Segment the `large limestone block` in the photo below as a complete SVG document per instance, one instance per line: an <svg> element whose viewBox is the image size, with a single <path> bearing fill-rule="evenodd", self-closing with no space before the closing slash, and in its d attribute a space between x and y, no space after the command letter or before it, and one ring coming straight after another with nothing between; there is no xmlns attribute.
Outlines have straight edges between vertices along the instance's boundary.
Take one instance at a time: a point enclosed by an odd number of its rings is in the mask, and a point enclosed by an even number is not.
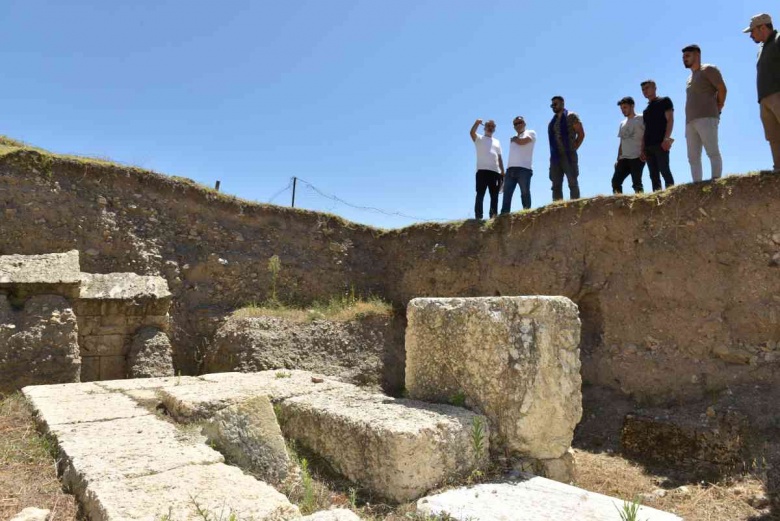
<svg viewBox="0 0 780 521"><path fill-rule="evenodd" d="M162 519L173 521L190 521L195 519L273 521L300 520L300 512L286 497L268 485L242 473L240 469L223 464L189 465L163 472L125 480L93 482L80 499L88 518L92 521L158 521Z"/></svg>
<svg viewBox="0 0 780 521"><path fill-rule="evenodd" d="M92 300L108 300L131 301L136 303L157 300L165 301L169 303L172 296L164 278L159 276L145 276L132 273L120 273L98 274L80 273L82 283L80 295L81 299ZM163 314L168 313L166 308Z"/></svg>
<svg viewBox="0 0 780 521"><path fill-rule="evenodd" d="M287 476L291 461L287 452L286 446L270 400L265 396L259 396L221 410L203 426L203 432L211 444L228 458L229 463L236 465L257 478L275 485L281 484Z"/></svg>
<svg viewBox="0 0 780 521"><path fill-rule="evenodd" d="M621 521L619 510L623 507L624 501L540 477L525 475L522 481L501 483L481 484L473 487L454 489L418 500L417 505L418 512L428 515L448 514L453 519L461 521L506 521L510 520L539 521L564 520L569 521ZM683 521L678 516L644 506L640 506L637 519L644 521Z"/></svg>
<svg viewBox="0 0 780 521"><path fill-rule="evenodd" d="M171 343L166 333L154 327L145 327L138 331L133 339L128 356L128 378L143 378L172 376L175 374L173 364Z"/></svg>
<svg viewBox="0 0 780 521"><path fill-rule="evenodd" d="M411 300L407 309L408 323L406 337L406 386L411 398L446 403L459 394L465 396L466 406L487 416L494 428L494 448L501 447L517 455L541 459L560 458L571 445L574 429L581 418L582 408L579 349L580 325L576 304L564 297L487 297L483 298L423 298Z"/></svg>
<svg viewBox="0 0 780 521"><path fill-rule="evenodd" d="M0 392L12 392L28 385L79 381L81 365L79 350L77 321L70 304L64 297L52 295L38 295L30 297L25 303L22 310L12 311L5 295L0 294Z"/></svg>
<svg viewBox="0 0 780 521"><path fill-rule="evenodd" d="M486 418L458 407L395 399L362 391L354 386L350 388L297 396L279 402L282 428L286 436L295 440L327 460L336 471L381 497L400 502L414 499L450 478L465 476L488 461L488 434ZM477 425L481 425L483 430L479 434Z"/></svg>
<svg viewBox="0 0 780 521"><path fill-rule="evenodd" d="M59 389L60 394L49 394L47 387L68 387L66 386L33 386L24 388L23 391L32 404L38 418L46 424L50 430L54 425L77 423L103 422L110 420L151 415L149 411L141 407L132 399L122 394L116 393L109 393L91 383L75 384L73 388Z"/></svg>
<svg viewBox="0 0 780 521"><path fill-rule="evenodd" d="M256 373L222 373L200 376L204 384L181 387L167 387L159 392L163 403L172 417L181 422L195 421L210 418L216 411L255 396L267 396L274 402L294 396L318 392L336 388L352 388L349 384L327 379L319 375L305 371L287 370L279 370Z"/></svg>
<svg viewBox="0 0 780 521"><path fill-rule="evenodd" d="M70 298L78 298L81 279L79 263L79 254L76 249L65 253L59 253L39 255L16 255L0 256L0 290L10 290L20 298L32 295L48 294L64 296Z"/></svg>

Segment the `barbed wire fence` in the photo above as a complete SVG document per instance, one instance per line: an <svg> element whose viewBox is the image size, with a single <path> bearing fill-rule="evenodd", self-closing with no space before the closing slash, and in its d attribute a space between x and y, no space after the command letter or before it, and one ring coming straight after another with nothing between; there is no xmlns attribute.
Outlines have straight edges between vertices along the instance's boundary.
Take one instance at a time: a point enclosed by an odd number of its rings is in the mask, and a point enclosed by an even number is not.
<svg viewBox="0 0 780 521"><path fill-rule="evenodd" d="M285 187L274 193L273 196L267 201L270 205L285 192L292 191L293 201L295 196L295 188L297 184L301 184L311 193L313 193L320 197L356 210L393 217L399 217L419 221L429 221L441 222L453 220L452 218L426 217L410 215L399 211L392 211L369 206L359 205L353 204L338 196L324 192L313 184L297 176L292 176ZM335 205L327 210L331 212Z"/></svg>

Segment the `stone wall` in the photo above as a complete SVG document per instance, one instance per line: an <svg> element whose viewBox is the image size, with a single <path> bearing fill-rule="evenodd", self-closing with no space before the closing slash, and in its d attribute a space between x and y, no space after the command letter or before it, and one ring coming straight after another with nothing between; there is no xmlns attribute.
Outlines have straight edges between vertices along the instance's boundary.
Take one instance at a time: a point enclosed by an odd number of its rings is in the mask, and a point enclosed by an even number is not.
<svg viewBox="0 0 780 521"><path fill-rule="evenodd" d="M0 254L29 254L77 249L83 251L82 268L95 274L119 271L164 276L173 294L171 334L174 342L176 370L193 373L224 317L239 306L268 298L271 284L266 262L277 254L283 265L277 285L283 301L304 303L327 298L353 286L358 293L381 295L403 308L412 297L427 296L563 295L579 306L582 322L581 358L584 382L615 388L642 400L691 399L734 383L777 381L780 339L780 176L742 176L682 186L653 195L603 197L560 203L479 224L473 221L418 225L388 232L349 223L330 215L253 203L223 196L187 181L105 163L62 158L28 150L16 150L0 156Z"/></svg>
<svg viewBox="0 0 780 521"><path fill-rule="evenodd" d="M0 392L9 392L26 385L116 379L125 378L129 372L127 360L130 349L139 332L152 327L164 334L168 330L171 295L163 277L141 276L132 273L90 274L80 272L78 250L62 253L25 256L21 255L0 256ZM162 376L173 373L171 362L165 373L147 376Z"/></svg>

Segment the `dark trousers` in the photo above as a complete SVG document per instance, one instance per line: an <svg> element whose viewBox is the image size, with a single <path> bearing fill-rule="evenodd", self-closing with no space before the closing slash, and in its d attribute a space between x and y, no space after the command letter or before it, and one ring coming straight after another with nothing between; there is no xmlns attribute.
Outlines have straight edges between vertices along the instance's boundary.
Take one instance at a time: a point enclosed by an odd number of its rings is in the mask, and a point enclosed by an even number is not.
<svg viewBox="0 0 780 521"><path fill-rule="evenodd" d="M615 166L615 171L612 180L612 188L614 194L622 194L622 185L625 179L630 175L632 179L632 187L635 193L643 193L642 174L644 167L644 162L637 158L631 159L623 158L618 160Z"/></svg>
<svg viewBox="0 0 780 521"><path fill-rule="evenodd" d="M670 168L669 159L669 151L664 151L660 145L645 145L645 154L653 191L657 191L662 189L661 180L662 175L667 189L675 184Z"/></svg>
<svg viewBox="0 0 780 521"><path fill-rule="evenodd" d="M483 204L485 192L489 190L490 202L490 206L489 215L491 218L496 216L498 212L498 196L501 183L501 175L497 172L486 170L478 170L476 173L476 195L474 211L476 219L483 219Z"/></svg>
<svg viewBox="0 0 780 521"><path fill-rule="evenodd" d="M502 214L510 212L512 199L515 188L519 186L521 193L521 201L524 209L531 209L531 203L530 184L533 173L531 169L520 167L511 167L507 169L504 184L503 198L501 210Z"/></svg>
<svg viewBox="0 0 780 521"><path fill-rule="evenodd" d="M550 179L552 183L552 201L563 200L563 180L565 176L568 181L570 192L570 199L577 199L581 196L578 181L579 172L578 165L578 156L577 152L572 152L566 157L561 157L555 161L551 159L550 168Z"/></svg>

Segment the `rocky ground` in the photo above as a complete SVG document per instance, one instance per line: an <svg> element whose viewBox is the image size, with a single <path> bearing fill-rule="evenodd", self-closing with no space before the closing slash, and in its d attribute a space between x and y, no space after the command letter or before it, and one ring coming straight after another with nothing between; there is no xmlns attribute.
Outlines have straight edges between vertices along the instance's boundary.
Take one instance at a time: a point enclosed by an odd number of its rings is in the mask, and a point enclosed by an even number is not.
<svg viewBox="0 0 780 521"><path fill-rule="evenodd" d="M640 498L644 504L678 514L688 521L767 521L779 518L776 510L771 510L769 499L776 491L776 481L769 466L777 459L771 440L767 440L766 462L714 482L704 482L689 473L670 468L639 464L622 456L620 446L620 430L625 414L636 410L633 402L602 389L586 387L584 391L584 418L577 431L574 444L578 468L576 485L589 490L627 499ZM47 440L37 433L29 410L19 395L13 395L0 402L0 519L8 519L29 505L52 509L54 521L80 521L74 498L61 490ZM308 456L312 463L315 497L306 499L302 490L288 490L292 500L298 503L315 500L319 509L332 505L355 509L362 518L373 521L408 521L413 510L412 504L388 505L374 501L372 497L333 475L324 463ZM770 390L754 389L752 393L732 393L715 402L715 407L722 407L727 399L734 405L753 403L767 419L772 416L772 403L780 403Z"/></svg>

